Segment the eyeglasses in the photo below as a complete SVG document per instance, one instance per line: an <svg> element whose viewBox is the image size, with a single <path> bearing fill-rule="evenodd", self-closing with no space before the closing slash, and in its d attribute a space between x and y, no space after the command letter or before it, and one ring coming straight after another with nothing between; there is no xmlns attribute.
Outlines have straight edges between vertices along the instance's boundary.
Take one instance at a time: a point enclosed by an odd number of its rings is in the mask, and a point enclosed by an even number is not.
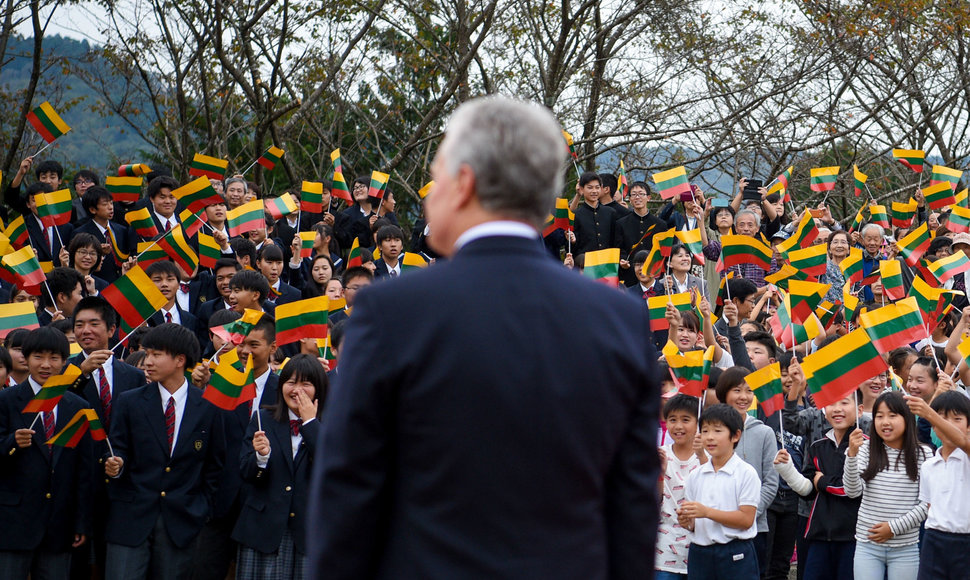
<svg viewBox="0 0 970 580"><path fill-rule="evenodd" d="M93 250L80 249L76 251L76 255L81 256L96 257L100 254L98 252Z"/></svg>
<svg viewBox="0 0 970 580"><path fill-rule="evenodd" d="M638 197L647 197L648 194L643 192L634 192L629 194L631 198Z"/></svg>
<svg viewBox="0 0 970 580"><path fill-rule="evenodd" d="M95 183L91 179L80 178L74 181L75 185L92 185Z"/></svg>

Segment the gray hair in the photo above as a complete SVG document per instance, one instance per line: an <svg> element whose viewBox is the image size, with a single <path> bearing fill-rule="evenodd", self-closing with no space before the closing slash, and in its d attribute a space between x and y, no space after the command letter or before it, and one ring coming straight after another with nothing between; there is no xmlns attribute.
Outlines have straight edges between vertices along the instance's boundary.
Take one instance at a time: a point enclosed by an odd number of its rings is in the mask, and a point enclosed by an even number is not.
<svg viewBox="0 0 970 580"><path fill-rule="evenodd" d="M446 163L445 170L455 176L462 165L470 166L475 178L476 194L483 208L504 217L526 221L538 227L543 223L553 206L554 200L563 187L563 167L566 160L566 146L559 124L549 110L536 104L500 97L485 97L470 101L460 106L451 119L439 151Z"/></svg>
<svg viewBox="0 0 970 580"><path fill-rule="evenodd" d="M860 235L865 236L866 232L874 229L878 231L878 235L879 235L881 239L884 235L884 230L882 226L874 223L869 223L863 227L860 231Z"/></svg>
<svg viewBox="0 0 970 580"><path fill-rule="evenodd" d="M754 221L756 225L760 223L760 219L758 215L753 211L749 209L743 209L738 211L735 217L735 223L740 220L743 216L750 216Z"/></svg>
<svg viewBox="0 0 970 580"><path fill-rule="evenodd" d="M223 186L224 190L227 190L231 184L237 183L241 183L243 187L244 191L248 193L248 184L245 179L237 177L233 177L228 179L223 182Z"/></svg>

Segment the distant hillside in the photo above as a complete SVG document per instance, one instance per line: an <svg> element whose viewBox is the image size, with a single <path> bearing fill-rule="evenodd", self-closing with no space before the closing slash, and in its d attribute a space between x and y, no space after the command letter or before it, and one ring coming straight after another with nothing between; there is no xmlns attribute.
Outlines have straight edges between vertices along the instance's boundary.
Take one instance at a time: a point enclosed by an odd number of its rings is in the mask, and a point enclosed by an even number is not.
<svg viewBox="0 0 970 580"><path fill-rule="evenodd" d="M102 104L96 93L71 71L74 66L83 70L91 65L91 46L86 42L59 36L51 36L44 39L44 54L66 59L67 66L51 68L43 80L51 82L51 74L60 76L54 83L40 84L34 98L34 105L49 99L72 130L56 142L56 148L52 156L62 162L69 170L84 167L91 168L101 173L112 166L117 167L116 159L137 160L140 151L148 150L148 143L128 130L126 124L112 113L103 112ZM7 56L13 59L0 70L0 90L8 94L26 87L30 77L32 42L30 38L14 37L9 40ZM42 143L28 124L24 140L28 143Z"/></svg>

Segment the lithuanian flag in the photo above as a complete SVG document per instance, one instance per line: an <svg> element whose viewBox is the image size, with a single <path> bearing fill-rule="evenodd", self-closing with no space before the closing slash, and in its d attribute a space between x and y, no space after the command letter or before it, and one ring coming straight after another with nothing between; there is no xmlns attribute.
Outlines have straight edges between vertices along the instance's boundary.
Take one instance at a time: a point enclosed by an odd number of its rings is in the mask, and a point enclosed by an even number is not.
<svg viewBox="0 0 970 580"><path fill-rule="evenodd" d="M368 196L374 198L383 199L387 186L390 175L388 174L376 171L373 171L368 192Z"/></svg>
<svg viewBox="0 0 970 580"><path fill-rule="evenodd" d="M924 189L923 194L927 204L931 210L935 210L944 208L955 203L955 195L950 183L945 182L938 182Z"/></svg>
<svg viewBox="0 0 970 580"><path fill-rule="evenodd" d="M13 246L21 247L29 241L29 234L26 228L23 216L18 216L7 225L3 232Z"/></svg>
<svg viewBox="0 0 970 580"><path fill-rule="evenodd" d="M208 220L207 213L204 211L197 213L192 213L190 210L186 209L179 213L179 220L183 226L183 230L186 236L190 237L196 234L202 228L203 224L207 224Z"/></svg>
<svg viewBox="0 0 970 580"><path fill-rule="evenodd" d="M229 161L227 160L196 153L190 166L189 172L189 176L210 178L217 180L223 180L227 171Z"/></svg>
<svg viewBox="0 0 970 580"><path fill-rule="evenodd" d="M38 320L34 306L31 302L23 302L19 303L0 304L0 339L4 339L12 331L19 328L23 328L29 330L39 328Z"/></svg>
<svg viewBox="0 0 970 580"><path fill-rule="evenodd" d="M62 446L68 448L72 448L77 446L86 431L90 428L91 437L95 440L105 440L107 435L101 422L97 414L93 409L86 408L78 410L68 423L50 439L44 444Z"/></svg>
<svg viewBox="0 0 970 580"><path fill-rule="evenodd" d="M672 248L676 239L676 231L674 228L670 228L664 232L654 235L652 241L653 247L657 248L660 255L666 258L670 256Z"/></svg>
<svg viewBox="0 0 970 580"><path fill-rule="evenodd" d="M62 396L66 393L68 389L81 374L81 370L76 366L72 364L67 366L62 374L49 377L45 382L41 389L32 399L21 413L31 413L50 412L54 410Z"/></svg>
<svg viewBox="0 0 970 580"><path fill-rule="evenodd" d="M832 167L814 168L810 169L810 189L814 192L826 192L834 190L837 181L840 168L839 166L830 166Z"/></svg>
<svg viewBox="0 0 970 580"><path fill-rule="evenodd" d="M744 379L759 402L765 414L770 415L782 410L785 405L780 368L780 363L776 362L750 373Z"/></svg>
<svg viewBox="0 0 970 580"><path fill-rule="evenodd" d="M721 260L724 268L728 268L737 265L748 263L756 265L766 271L770 269L773 252L769 247L759 240L750 236L728 234L721 236L722 252Z"/></svg>
<svg viewBox="0 0 970 580"><path fill-rule="evenodd" d="M797 280L791 280L789 283L789 289L790 311L793 321L797 323L803 323L810 318L824 297L831 287L831 284L825 284L816 282Z"/></svg>
<svg viewBox="0 0 970 580"><path fill-rule="evenodd" d="M883 291L886 297L891 300L900 300L906 295L901 270L901 263L894 259L880 261L880 266L879 271L883 286Z"/></svg>
<svg viewBox="0 0 970 580"><path fill-rule="evenodd" d="M893 158L916 173L922 173L925 160L925 151L919 150L893 149Z"/></svg>
<svg viewBox="0 0 970 580"><path fill-rule="evenodd" d="M269 213L276 221L285 216L296 212L298 208L295 201L290 193L286 193L281 196L265 200L265 211Z"/></svg>
<svg viewBox="0 0 970 580"><path fill-rule="evenodd" d="M812 340L821 333L821 325L814 316L808 317L803 324L796 322L791 315L791 296L786 292L779 290L782 300L775 313L768 319L775 339L787 349L791 349L798 345Z"/></svg>
<svg viewBox="0 0 970 580"><path fill-rule="evenodd" d="M963 188L955 197L954 205L958 205L967 209L970 209L970 190L967 188Z"/></svg>
<svg viewBox="0 0 970 580"><path fill-rule="evenodd" d="M312 255L313 247L316 237L316 232L313 231L309 232L298 232L301 241L300 256L301 259L310 258Z"/></svg>
<svg viewBox="0 0 970 580"><path fill-rule="evenodd" d="M159 308L166 304L167 300L139 265L135 265L123 276L103 290L101 294L112 306L121 317L120 334L122 338L132 331L157 312Z"/></svg>
<svg viewBox="0 0 970 580"><path fill-rule="evenodd" d="M827 300L823 300L818 306L815 311L815 315L819 320L824 330L828 330L832 324L837 313L837 303L833 303Z"/></svg>
<svg viewBox="0 0 970 580"><path fill-rule="evenodd" d="M791 199L789 192L789 184L793 171L793 166L791 166L777 177L774 184L768 190L768 195L775 193L782 195L782 203L788 203Z"/></svg>
<svg viewBox="0 0 970 580"><path fill-rule="evenodd" d="M151 264L158 261L167 259L167 255L164 250L157 245L157 243L147 241L137 243L136 254L137 264L142 267L146 267Z"/></svg>
<svg viewBox="0 0 970 580"><path fill-rule="evenodd" d="M782 264L781 268L775 273L765 276L766 283L773 284L787 291L790 280L806 280L809 276L792 265L788 264Z"/></svg>
<svg viewBox="0 0 970 580"><path fill-rule="evenodd" d="M434 184L433 180L427 183L418 190L419 197L422 199L426 198Z"/></svg>
<svg viewBox="0 0 970 580"><path fill-rule="evenodd" d="M892 202L891 206L892 222L892 227L907 228L911 226L916 214L918 207L917 202L911 197L907 203L897 202Z"/></svg>
<svg viewBox="0 0 970 580"><path fill-rule="evenodd" d="M691 297L691 293L685 292L681 293L668 295L660 295L647 298L647 303L650 314L650 323L652 331L665 330L669 328L669 324L665 317L667 303L671 303L681 312L692 310Z"/></svg>
<svg viewBox="0 0 970 580"><path fill-rule="evenodd" d="M819 232L809 211L807 209L803 214L796 229L789 238L778 244L778 250L782 255L786 255L794 249L802 249L810 246L818 236Z"/></svg>
<svg viewBox="0 0 970 580"><path fill-rule="evenodd" d="M652 178L662 199L668 199L677 198L684 193L688 194L692 193L688 180L685 166L681 166L654 174L653 173Z"/></svg>
<svg viewBox="0 0 970 580"><path fill-rule="evenodd" d="M570 133L562 129L562 133L567 145L567 150L573 160L578 160L578 155L575 150L575 145L574 140Z"/></svg>
<svg viewBox="0 0 970 580"><path fill-rule="evenodd" d="M920 310L917 299L912 296L877 309L860 314L860 324L872 341L873 345L881 352L887 353L896 348L902 347L927 337L927 331Z"/></svg>
<svg viewBox="0 0 970 580"><path fill-rule="evenodd" d="M565 231L572 231L573 227L574 214L569 209L569 203L567 199L563 198L557 198L555 202L554 217L553 221L555 228Z"/></svg>
<svg viewBox="0 0 970 580"><path fill-rule="evenodd" d="M268 150L257 159L257 163L268 170L273 170L275 166L281 159L285 153L285 151L275 146L270 146Z"/></svg>
<svg viewBox="0 0 970 580"><path fill-rule="evenodd" d="M735 277L734 272L727 272L727 274L720 278L717 296L716 299L716 305L721 307L724 303L724 300L727 298L726 291L727 293L726 286L729 280L733 279Z"/></svg>
<svg viewBox="0 0 970 580"><path fill-rule="evenodd" d="M951 212L947 222L947 229L955 233L970 232L970 209L964 208L963 206L955 204L951 208Z"/></svg>
<svg viewBox="0 0 970 580"><path fill-rule="evenodd" d="M884 228L888 229L890 224L886 207L883 205L870 205L869 207L871 224L872 223L879 225Z"/></svg>
<svg viewBox="0 0 970 580"><path fill-rule="evenodd" d="M246 308L241 318L224 325L225 330L229 333L230 341L238 346L252 330L262 317L264 312Z"/></svg>
<svg viewBox="0 0 970 580"><path fill-rule="evenodd" d="M221 258L222 254L220 246L215 242L214 237L204 233L199 233L198 238L199 252L198 257L200 266L207 268L214 268L217 260Z"/></svg>
<svg viewBox="0 0 970 580"><path fill-rule="evenodd" d="M112 257L116 265L120 267L129 259L129 254L122 248L118 242L113 229L109 221L109 226L106 232L106 237L111 247Z"/></svg>
<svg viewBox="0 0 970 580"><path fill-rule="evenodd" d="M326 337L317 339L318 356L326 361L326 370L328 371L333 370L336 366L336 355L333 350L329 333Z"/></svg>
<svg viewBox="0 0 970 580"><path fill-rule="evenodd" d="M709 347L705 350L694 350L681 354L678 348L670 341L662 350L667 364L674 376L679 393L700 398L709 386L710 371L713 365L714 346Z"/></svg>
<svg viewBox="0 0 970 580"><path fill-rule="evenodd" d="M351 192L342 173L336 172L333 177L331 190L332 196L346 201L351 204L353 200ZM321 211L322 209L322 202L321 204Z"/></svg>
<svg viewBox="0 0 970 580"><path fill-rule="evenodd" d="M341 155L339 147L331 152L330 156L334 173L343 173Z"/></svg>
<svg viewBox="0 0 970 580"><path fill-rule="evenodd" d="M855 196L859 197L864 189L867 179L867 175L863 173L858 169L857 165L853 165L854 184L854 188Z"/></svg>
<svg viewBox="0 0 970 580"><path fill-rule="evenodd" d="M301 189L301 210L309 213L318 214L323 212L322 198L323 190L323 184L320 182L303 181Z"/></svg>
<svg viewBox="0 0 970 580"><path fill-rule="evenodd" d="M859 298L850 292L850 285L846 284L843 289L843 317L846 322L850 322L859 304Z"/></svg>
<svg viewBox="0 0 970 580"><path fill-rule="evenodd" d="M27 114L27 119L35 129L48 144L70 131L71 127L66 124L52 107L47 100Z"/></svg>
<svg viewBox="0 0 970 580"><path fill-rule="evenodd" d="M70 190L66 189L62 189L51 193L37 193L34 197L38 216L43 224L47 227L52 227L56 225L64 225L70 222L70 217L72 206L72 200Z"/></svg>
<svg viewBox="0 0 970 580"><path fill-rule="evenodd" d="M910 287L908 295L916 300L919 309L924 319L924 323L928 324L933 314L942 302L941 298L943 294L943 290L935 287L926 282L922 277L918 275L914 277L912 285Z"/></svg>
<svg viewBox="0 0 970 580"><path fill-rule="evenodd" d="M823 275L827 268L827 245L819 244L790 252L788 256L790 265L807 275L817 278Z"/></svg>
<svg viewBox="0 0 970 580"><path fill-rule="evenodd" d="M861 229L864 219L863 211L866 206L859 207L859 209L849 229L849 233L856 231Z"/></svg>
<svg viewBox="0 0 970 580"><path fill-rule="evenodd" d="M942 258L927 265L930 271L938 281L942 284L953 277L970 269L970 261L962 252L958 252L947 257Z"/></svg>
<svg viewBox="0 0 970 580"><path fill-rule="evenodd" d="M265 223L264 208L262 200L256 199L227 212L227 222L230 235L232 237L240 236L244 233L258 229L265 228Z"/></svg>
<svg viewBox="0 0 970 580"><path fill-rule="evenodd" d="M648 255L641 268L641 272L646 276L653 278L659 277L663 273L664 259L660 249L654 241L654 243Z"/></svg>
<svg viewBox="0 0 970 580"><path fill-rule="evenodd" d="M212 186L208 177L201 177L176 189L172 193L181 203L187 210L194 214L201 211L210 205L220 204L225 202L222 196L218 194Z"/></svg>
<svg viewBox="0 0 970 580"><path fill-rule="evenodd" d="M216 368L213 372L208 385L203 392L203 398L219 408L228 411L234 410L243 403L254 399L256 395L256 388L253 370L252 354L248 356L245 364L241 370L237 366L239 362L238 350L233 349L222 355Z"/></svg>
<svg viewBox="0 0 970 580"><path fill-rule="evenodd" d="M276 324L276 341L279 346L299 341L304 338L317 338L326 336L328 331L329 298L323 295L316 297L278 305L275 310Z"/></svg>
<svg viewBox="0 0 970 580"><path fill-rule="evenodd" d="M620 254L619 248L607 248L602 250L587 252L584 259L583 275L596 281L601 282L614 287L618 286L618 274Z"/></svg>
<svg viewBox="0 0 970 580"><path fill-rule="evenodd" d="M24 287L35 286L45 282L46 278L39 262L31 246L28 245L14 252L3 256L0 260L0 264L15 277L19 286Z"/></svg>
<svg viewBox="0 0 970 580"><path fill-rule="evenodd" d="M916 265L918 261L923 255L929 247L931 240L927 224L925 222L918 227L914 229L903 238L896 242L897 247L908 265L912 267Z"/></svg>
<svg viewBox="0 0 970 580"><path fill-rule="evenodd" d="M705 259L703 253L703 246L699 227L692 230L683 230L675 232L676 237L684 244L694 257L698 264L705 265Z"/></svg>
<svg viewBox="0 0 970 580"><path fill-rule="evenodd" d="M143 177L113 176L106 176L105 181L105 188L111 193L113 201L119 203L132 203L137 201L141 198L143 181Z"/></svg>
<svg viewBox="0 0 970 580"><path fill-rule="evenodd" d="M847 282L851 284L861 280L863 276L863 269L864 265L862 251L860 248L850 248L850 254L840 262L839 266Z"/></svg>
<svg viewBox="0 0 970 580"><path fill-rule="evenodd" d="M150 167L146 164L124 164L119 166L117 174L120 177L137 177L144 176L151 172Z"/></svg>
<svg viewBox="0 0 970 580"><path fill-rule="evenodd" d="M356 236L353 240L352 245L349 251L347 259L347 269L362 266L362 255L359 240Z"/></svg>
<svg viewBox="0 0 970 580"><path fill-rule="evenodd" d="M181 223L157 241L157 243L175 264L182 268L187 274L192 275L195 271L199 264L199 257L189 245L183 233Z"/></svg>
<svg viewBox="0 0 970 580"><path fill-rule="evenodd" d="M428 266L427 262L420 254L408 252L405 252L401 258L401 268L402 272L409 270L424 268Z"/></svg>
<svg viewBox="0 0 970 580"><path fill-rule="evenodd" d="M150 212L146 206L136 210L130 211L125 215L125 219L138 235L144 238L153 238L158 235L158 231Z"/></svg>
<svg viewBox="0 0 970 580"><path fill-rule="evenodd" d="M627 178L623 160L621 158L619 166L618 176L617 193L619 193L622 199L626 198L628 187L628 180Z"/></svg>
<svg viewBox="0 0 970 580"><path fill-rule="evenodd" d="M843 399L853 393L861 383L887 370L887 365L863 328L858 328L806 357L802 365L812 397L817 408L821 408Z"/></svg>
<svg viewBox="0 0 970 580"><path fill-rule="evenodd" d="M932 186L938 183L944 182L949 184L952 190L955 192L964 171L953 169L939 165L934 165L932 168L932 172L930 180L930 185Z"/></svg>

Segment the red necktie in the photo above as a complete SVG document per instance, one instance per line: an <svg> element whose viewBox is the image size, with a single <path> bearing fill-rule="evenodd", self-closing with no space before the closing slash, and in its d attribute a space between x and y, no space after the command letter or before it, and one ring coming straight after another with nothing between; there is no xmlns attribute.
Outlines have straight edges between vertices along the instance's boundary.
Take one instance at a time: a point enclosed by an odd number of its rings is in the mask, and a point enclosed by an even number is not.
<svg viewBox="0 0 970 580"><path fill-rule="evenodd" d="M184 293L189 293L190 287L191 286L187 283L180 283L180 290Z"/></svg>
<svg viewBox="0 0 970 580"><path fill-rule="evenodd" d="M302 420L290 420L290 428L292 436L296 436L300 434L300 428L302 424Z"/></svg>
<svg viewBox="0 0 970 580"><path fill-rule="evenodd" d="M167 436L167 440L170 452L170 456L173 451L173 444L175 432L175 422L176 418L175 413L175 409L174 396L170 396L165 411L165 419Z"/></svg>
<svg viewBox="0 0 970 580"><path fill-rule="evenodd" d="M111 409L112 396L109 384L104 370L103 368L99 370L100 377L99 382L99 392L104 412L104 419L105 427L109 426L108 425Z"/></svg>
<svg viewBox="0 0 970 580"><path fill-rule="evenodd" d="M164 230L165 232L169 232L170 230L170 223L168 219L166 219L164 226Z"/></svg>
<svg viewBox="0 0 970 580"><path fill-rule="evenodd" d="M166 312L165 314L165 318L167 323L172 323L173 319L171 312Z"/></svg>
<svg viewBox="0 0 970 580"><path fill-rule="evenodd" d="M55 424L53 412L43 412L43 420L46 437L45 441L49 441L54 435ZM49 453L52 453L53 449L52 444L49 448Z"/></svg>

